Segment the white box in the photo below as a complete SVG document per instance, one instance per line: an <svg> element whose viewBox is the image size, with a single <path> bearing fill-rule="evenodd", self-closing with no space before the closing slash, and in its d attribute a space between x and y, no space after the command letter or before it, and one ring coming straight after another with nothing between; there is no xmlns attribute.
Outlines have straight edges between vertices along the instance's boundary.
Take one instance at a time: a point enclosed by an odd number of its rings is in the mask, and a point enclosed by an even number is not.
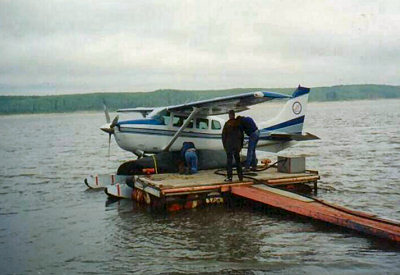
<svg viewBox="0 0 400 275"><path fill-rule="evenodd" d="M303 156L278 156L278 172L287 173L304 173L305 171L305 157Z"/></svg>

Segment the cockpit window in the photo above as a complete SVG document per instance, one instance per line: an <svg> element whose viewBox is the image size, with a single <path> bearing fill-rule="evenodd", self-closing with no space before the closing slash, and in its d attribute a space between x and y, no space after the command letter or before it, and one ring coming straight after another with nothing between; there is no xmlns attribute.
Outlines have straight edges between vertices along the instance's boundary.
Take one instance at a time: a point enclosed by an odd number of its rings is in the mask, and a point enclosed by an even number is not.
<svg viewBox="0 0 400 275"><path fill-rule="evenodd" d="M199 129L206 129L210 128L208 126L208 119L201 118L197 118L196 121L196 128Z"/></svg>
<svg viewBox="0 0 400 275"><path fill-rule="evenodd" d="M213 120L212 119L211 128L214 130L219 130L221 129L221 125L219 121Z"/></svg>
<svg viewBox="0 0 400 275"><path fill-rule="evenodd" d="M163 117L162 115L163 124L165 125L169 125L170 123L170 114L168 111L167 114L166 113Z"/></svg>
<svg viewBox="0 0 400 275"><path fill-rule="evenodd" d="M174 116L173 121L173 126L177 127L181 127L186 120L187 119L186 117L178 116ZM193 120L191 120L187 126L186 128L193 128Z"/></svg>
<svg viewBox="0 0 400 275"><path fill-rule="evenodd" d="M159 121L161 125L169 125L170 121L170 112L164 110L160 112L153 116L151 117Z"/></svg>

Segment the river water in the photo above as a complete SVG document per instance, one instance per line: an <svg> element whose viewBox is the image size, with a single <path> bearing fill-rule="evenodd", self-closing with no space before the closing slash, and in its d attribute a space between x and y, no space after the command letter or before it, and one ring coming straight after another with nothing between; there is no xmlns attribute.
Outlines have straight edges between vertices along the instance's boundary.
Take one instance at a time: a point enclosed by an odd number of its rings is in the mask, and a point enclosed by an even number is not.
<svg viewBox="0 0 400 275"><path fill-rule="evenodd" d="M161 273L228 273L234 271L238 273L325 274L352 274L400 273L400 248L390 243L325 224L295 217L244 207L213 206L167 214L153 213L128 201L106 204L107 198L103 192L87 190L82 180L89 174L115 172L120 163L131 158L130 153L124 152L112 141L110 158L107 147L108 137L97 128L105 122L103 113L74 113L66 114L24 115L0 116L1 137L0 142L0 274L19 273L123 273L136 272L148 274ZM400 100L373 100L344 102L310 103L304 129L322 138L318 141L304 142L283 152L287 154L308 154L307 168L319 170L321 176L319 197L345 206L400 220ZM279 106L264 104L247 111L259 120L273 116ZM265 154L274 159L274 154Z"/></svg>

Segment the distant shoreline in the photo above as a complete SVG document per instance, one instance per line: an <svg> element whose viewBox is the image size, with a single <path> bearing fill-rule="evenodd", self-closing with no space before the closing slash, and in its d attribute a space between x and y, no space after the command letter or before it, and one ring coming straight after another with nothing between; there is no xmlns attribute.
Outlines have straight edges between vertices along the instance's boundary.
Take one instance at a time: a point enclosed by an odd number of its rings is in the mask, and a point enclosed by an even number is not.
<svg viewBox="0 0 400 275"><path fill-rule="evenodd" d="M53 112L31 113L7 113L9 114L0 113L0 117L16 116L37 115L37 116L44 115L64 115L83 114L96 115L100 114L104 115L104 111L102 110L76 110L78 111L62 112ZM377 100L400 100L400 97L396 98L387 98L365 99L354 99L350 100L320 101L312 101L309 103L323 103L344 102L360 101ZM274 106L275 105L279 105L279 103L268 102L266 103L272 105L273 108ZM116 112L116 110L114 110L110 112Z"/></svg>
<svg viewBox="0 0 400 275"><path fill-rule="evenodd" d="M237 88L239 89L217 90L190 90L186 91L178 90L159 90L145 93L141 92L133 93L103 93L81 94L61 95L39 96L0 96L0 115L23 114L69 113L78 112L95 112L103 110L103 102L112 111L122 108L165 106L206 99L210 98L263 90L287 94L292 94L295 89L283 88L276 88L272 89L264 88ZM400 98L400 86L378 85L369 84L367 85L346 85L327 87L319 87L311 88L310 98L310 102L323 102L336 101L388 99L393 99Z"/></svg>

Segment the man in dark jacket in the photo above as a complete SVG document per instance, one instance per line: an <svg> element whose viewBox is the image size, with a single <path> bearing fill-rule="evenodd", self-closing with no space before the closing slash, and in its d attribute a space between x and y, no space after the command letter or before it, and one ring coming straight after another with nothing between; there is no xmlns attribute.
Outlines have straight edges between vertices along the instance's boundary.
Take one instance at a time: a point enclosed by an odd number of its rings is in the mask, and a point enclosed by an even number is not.
<svg viewBox="0 0 400 275"><path fill-rule="evenodd" d="M254 170L255 170L257 166L256 152L255 152L259 137L260 132L253 119L249 117L241 117L239 115L237 119L240 121L240 126L241 128L246 134L249 138L248 148L246 161L245 164L245 169L248 171L251 165L253 171Z"/></svg>
<svg viewBox="0 0 400 275"><path fill-rule="evenodd" d="M222 133L222 139L223 145L227 155L227 177L225 181L230 182L232 181L232 166L233 156L235 159L237 169L237 173L240 181L244 180L243 179L242 168L240 160L240 152L243 146L243 142L244 138L243 132L240 127L240 121L237 119L235 119L235 114L233 110L229 110L229 120L225 124Z"/></svg>

